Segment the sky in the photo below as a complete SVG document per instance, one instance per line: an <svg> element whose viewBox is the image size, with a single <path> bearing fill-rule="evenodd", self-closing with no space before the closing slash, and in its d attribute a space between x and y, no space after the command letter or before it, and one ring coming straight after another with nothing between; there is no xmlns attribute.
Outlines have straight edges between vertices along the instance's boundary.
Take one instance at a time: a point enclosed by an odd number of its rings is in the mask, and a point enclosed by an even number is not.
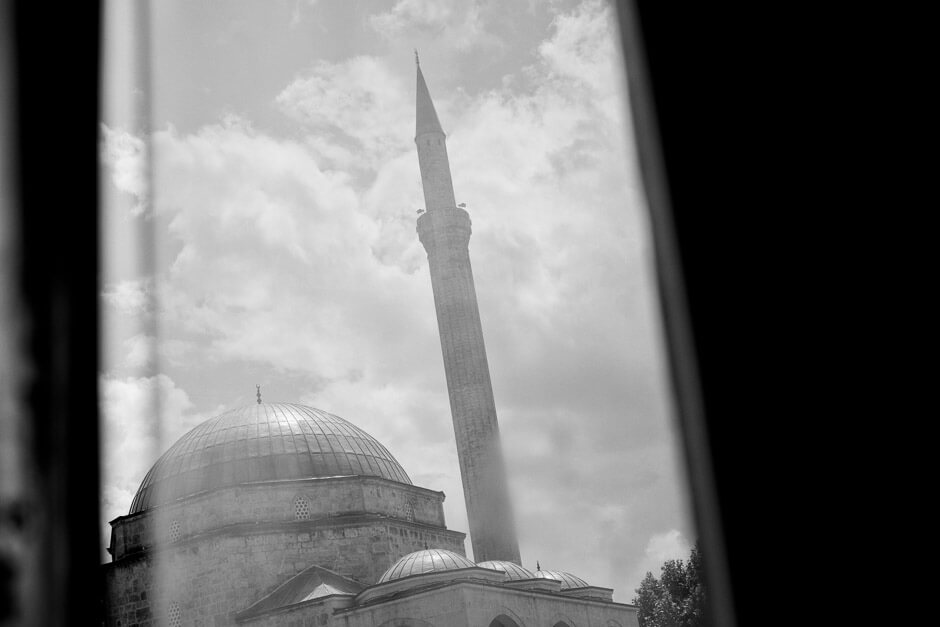
<svg viewBox="0 0 940 627"><path fill-rule="evenodd" d="M466 203L474 227L469 246L524 567L570 571L594 585L615 588L615 600L628 603L646 571L657 573L664 559L685 558L695 538L669 392L644 195L638 177L614 11L601 0L526 2L446 0L341 1L337 0L167 0L153 3L146 37L125 2L106 3L101 149L104 208L102 393L103 431L102 543L108 545L110 519L126 514L141 479L158 456L186 431L223 411L253 402L258 383L267 402L299 402L342 416L383 442L419 486L442 491L448 528L468 530L427 261L414 229L423 203L415 145L415 48L446 134L457 203ZM140 59L149 44L149 74Z"/></svg>

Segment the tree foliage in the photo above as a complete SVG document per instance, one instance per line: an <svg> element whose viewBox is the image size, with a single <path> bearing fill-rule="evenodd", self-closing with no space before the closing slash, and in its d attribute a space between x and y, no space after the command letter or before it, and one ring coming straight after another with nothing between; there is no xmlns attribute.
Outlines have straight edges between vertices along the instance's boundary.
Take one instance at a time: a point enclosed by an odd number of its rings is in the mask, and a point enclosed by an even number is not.
<svg viewBox="0 0 940 627"><path fill-rule="evenodd" d="M701 551L697 541L688 560L668 560L663 564L659 580L649 571L637 589L632 603L638 607L638 618L640 627L705 627L708 623L705 611L705 600L706 594Z"/></svg>

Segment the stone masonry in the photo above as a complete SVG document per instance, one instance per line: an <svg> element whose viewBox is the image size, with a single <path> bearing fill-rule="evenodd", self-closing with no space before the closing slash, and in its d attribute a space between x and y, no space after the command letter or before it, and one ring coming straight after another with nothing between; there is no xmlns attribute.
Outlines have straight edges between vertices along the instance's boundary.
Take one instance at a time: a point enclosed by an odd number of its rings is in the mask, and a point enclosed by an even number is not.
<svg viewBox="0 0 940 627"><path fill-rule="evenodd" d="M247 627L259 627L323 625L333 627L489 627L507 625L522 627L638 627L637 610L634 606L542 592L522 590L471 579L460 579L409 591L372 603L326 599L319 602L295 605L280 613L244 622Z"/></svg>
<svg viewBox="0 0 940 627"><path fill-rule="evenodd" d="M427 211L417 219L418 236L427 251L450 403L474 557L475 561L494 560L521 561L505 479L496 412L468 249L471 225L468 213L456 206L446 148L446 142L419 65L417 72L417 105L416 142Z"/></svg>
<svg viewBox="0 0 940 627"><path fill-rule="evenodd" d="M113 521L111 549L114 561L104 566L108 603L107 625L117 626L162 624L173 611L179 611L181 625L234 625L234 614L252 604L290 577L315 564L366 584L373 584L399 557L428 546L444 548L463 554L464 534L445 529L441 493L376 477L339 477L303 480L267 482L214 491ZM306 504L298 508L298 499L306 499Z"/></svg>

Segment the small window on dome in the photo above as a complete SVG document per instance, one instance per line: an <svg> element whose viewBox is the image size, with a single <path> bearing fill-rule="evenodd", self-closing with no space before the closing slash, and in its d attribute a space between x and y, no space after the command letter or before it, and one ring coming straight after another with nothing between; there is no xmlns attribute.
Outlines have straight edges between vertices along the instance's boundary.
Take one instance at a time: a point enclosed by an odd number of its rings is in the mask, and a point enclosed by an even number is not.
<svg viewBox="0 0 940 627"><path fill-rule="evenodd" d="M308 520L310 517L310 508L309 501L303 496L297 496L294 500L295 520Z"/></svg>
<svg viewBox="0 0 940 627"><path fill-rule="evenodd" d="M177 519L171 522L169 529L169 538L171 542L175 542L179 540L181 536L181 524Z"/></svg>
<svg viewBox="0 0 940 627"><path fill-rule="evenodd" d="M167 622L170 627L181 627L181 611L178 602L174 602L169 605L167 616Z"/></svg>

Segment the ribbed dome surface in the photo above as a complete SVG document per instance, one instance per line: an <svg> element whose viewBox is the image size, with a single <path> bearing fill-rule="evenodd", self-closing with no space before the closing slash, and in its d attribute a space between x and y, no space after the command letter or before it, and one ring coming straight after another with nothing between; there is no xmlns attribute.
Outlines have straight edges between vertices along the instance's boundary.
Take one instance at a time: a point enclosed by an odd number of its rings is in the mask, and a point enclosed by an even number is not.
<svg viewBox="0 0 940 627"><path fill-rule="evenodd" d="M561 589L570 589L588 587L589 585L586 581L576 576L566 572L546 570L543 569L536 571L535 576L539 578L553 579L561 582Z"/></svg>
<svg viewBox="0 0 940 627"><path fill-rule="evenodd" d="M382 583L424 573L463 569L475 567L474 563L465 557L451 551L440 549L426 549L403 556L380 577L377 583Z"/></svg>
<svg viewBox="0 0 940 627"><path fill-rule="evenodd" d="M505 572L508 576L508 580L523 580L536 578L535 573L523 567L512 562L499 560L491 560L478 563L477 566L484 568Z"/></svg>
<svg viewBox="0 0 940 627"><path fill-rule="evenodd" d="M145 477L131 505L130 515L188 495L249 482L357 475L375 476L411 485L409 477L387 449L371 436L342 418L320 410L296 404L262 403L237 408L202 423L183 436L161 456Z"/></svg>

